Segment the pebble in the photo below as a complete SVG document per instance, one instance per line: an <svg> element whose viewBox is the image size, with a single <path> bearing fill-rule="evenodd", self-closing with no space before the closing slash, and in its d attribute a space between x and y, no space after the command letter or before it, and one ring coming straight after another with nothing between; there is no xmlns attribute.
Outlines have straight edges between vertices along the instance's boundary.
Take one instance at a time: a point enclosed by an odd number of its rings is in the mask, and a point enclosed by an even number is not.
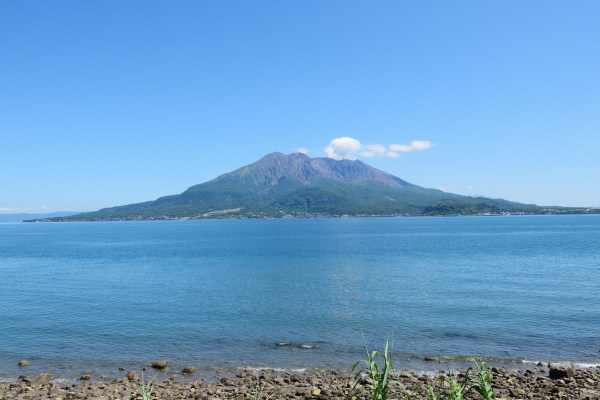
<svg viewBox="0 0 600 400"><path fill-rule="evenodd" d="M153 362L152 361L151 367L157 369L162 369L166 368L167 364L167 361L165 360L157 360Z"/></svg>
<svg viewBox="0 0 600 400"><path fill-rule="evenodd" d="M140 376L139 375L136 371L132 370L130 370L125 376L125 378L131 382L137 382L140 380Z"/></svg>
<svg viewBox="0 0 600 400"><path fill-rule="evenodd" d="M182 374L187 375L192 375L196 373L196 368L192 367L184 367L182 370Z"/></svg>

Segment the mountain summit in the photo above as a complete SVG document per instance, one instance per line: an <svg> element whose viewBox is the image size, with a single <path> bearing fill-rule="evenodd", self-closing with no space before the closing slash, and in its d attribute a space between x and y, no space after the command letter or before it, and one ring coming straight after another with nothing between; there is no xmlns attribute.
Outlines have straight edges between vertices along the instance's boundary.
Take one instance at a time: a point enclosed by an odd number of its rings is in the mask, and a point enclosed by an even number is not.
<svg viewBox="0 0 600 400"><path fill-rule="evenodd" d="M389 187L411 186L410 184L388 173L378 170L359 160L343 160L337 161L330 158L313 158L301 153L294 153L287 155L275 152L266 156L254 163L227 174L220 176L211 182L216 182L221 179L233 176L245 176L252 177L257 187L274 186L286 179L297 179L305 185L309 185L319 178L335 179L351 183L369 182Z"/></svg>
<svg viewBox="0 0 600 400"><path fill-rule="evenodd" d="M83 220L128 220L161 219L315 217L350 216L443 215L464 215L535 210L537 206L481 197L475 198L448 193L433 189L427 189L407 182L386 172L374 168L359 160L335 160L328 158L312 158L300 153L285 154L272 152L256 162L220 176L208 182L190 187L181 194L163 197L153 201L103 209L95 212L50 219L54 221Z"/></svg>

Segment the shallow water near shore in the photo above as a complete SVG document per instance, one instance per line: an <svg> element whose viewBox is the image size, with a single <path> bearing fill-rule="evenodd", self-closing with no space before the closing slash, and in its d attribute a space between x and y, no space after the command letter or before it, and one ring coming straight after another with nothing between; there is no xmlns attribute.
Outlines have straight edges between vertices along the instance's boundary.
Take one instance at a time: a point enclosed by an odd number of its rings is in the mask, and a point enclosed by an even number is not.
<svg viewBox="0 0 600 400"><path fill-rule="evenodd" d="M22 359L30 360L30 371L43 370L66 376L85 372L114 373L118 366L137 368L154 359L167 359L173 366L220 367L349 368L364 356L363 332L369 348L382 350L387 337L393 342L396 367L420 370L438 370L439 363L423 362L424 356L459 364L477 356L500 364L560 360L592 365L600 363L600 215L570 215L566 216L541 216L323 219L315 220L253 220L0 224L0 377L12 378L20 373L16 363Z"/></svg>

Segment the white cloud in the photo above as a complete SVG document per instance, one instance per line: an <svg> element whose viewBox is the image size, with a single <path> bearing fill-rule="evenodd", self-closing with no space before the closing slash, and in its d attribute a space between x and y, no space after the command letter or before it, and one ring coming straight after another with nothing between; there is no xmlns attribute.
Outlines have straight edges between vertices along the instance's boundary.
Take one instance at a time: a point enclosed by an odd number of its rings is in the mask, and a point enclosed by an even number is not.
<svg viewBox="0 0 600 400"><path fill-rule="evenodd" d="M447 193L454 191L452 190L454 189L445 187L441 186L443 187L438 187L438 190L445 192L449 192Z"/></svg>
<svg viewBox="0 0 600 400"><path fill-rule="evenodd" d="M333 140L325 150L328 157L338 160L347 159L355 160L358 155L364 157L380 157L397 158L401 156L397 152L408 152L418 150L424 150L436 145L428 141L422 141L416 140L412 141L410 145L405 145L393 144L388 147L381 144L376 144L362 145L358 140L348 137L341 137ZM307 149L296 149L300 152Z"/></svg>
<svg viewBox="0 0 600 400"><path fill-rule="evenodd" d="M427 141L413 140L409 145L405 145L393 144L389 146L391 151L396 152L409 152L419 150L424 150L435 146L435 143Z"/></svg>
<svg viewBox="0 0 600 400"><path fill-rule="evenodd" d="M386 153L386 147L380 144L375 144L373 145L369 145L363 146L363 150L360 154L360 155L365 157L384 156Z"/></svg>
<svg viewBox="0 0 600 400"><path fill-rule="evenodd" d="M295 152L305 154L305 155L309 153L309 150L303 147L301 148L299 148L295 149Z"/></svg>
<svg viewBox="0 0 600 400"><path fill-rule="evenodd" d="M337 138L331 141L330 145L325 149L325 151L328 157L336 160L349 159L354 160L356 157L355 153L360 150L362 146L358 140L348 137L340 137L342 138Z"/></svg>
<svg viewBox="0 0 600 400"><path fill-rule="evenodd" d="M466 189L470 189L469 190L473 188L471 187L473 186L470 185L466 186Z"/></svg>

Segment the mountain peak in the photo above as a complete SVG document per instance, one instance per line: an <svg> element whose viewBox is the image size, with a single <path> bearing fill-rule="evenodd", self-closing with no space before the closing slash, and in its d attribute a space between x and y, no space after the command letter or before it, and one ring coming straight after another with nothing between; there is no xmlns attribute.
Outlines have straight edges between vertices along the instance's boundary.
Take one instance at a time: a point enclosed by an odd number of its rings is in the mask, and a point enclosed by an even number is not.
<svg viewBox="0 0 600 400"><path fill-rule="evenodd" d="M256 186L274 186L285 180L293 179L298 180L306 186L321 178L338 180L354 184L371 183L389 187L397 187L410 186L410 184L388 173L378 170L359 160L336 160L329 158L312 158L305 154L299 152L288 154L274 152L267 155L255 162L230 173L220 176L217 180L225 179L230 175L243 176L251 179Z"/></svg>

